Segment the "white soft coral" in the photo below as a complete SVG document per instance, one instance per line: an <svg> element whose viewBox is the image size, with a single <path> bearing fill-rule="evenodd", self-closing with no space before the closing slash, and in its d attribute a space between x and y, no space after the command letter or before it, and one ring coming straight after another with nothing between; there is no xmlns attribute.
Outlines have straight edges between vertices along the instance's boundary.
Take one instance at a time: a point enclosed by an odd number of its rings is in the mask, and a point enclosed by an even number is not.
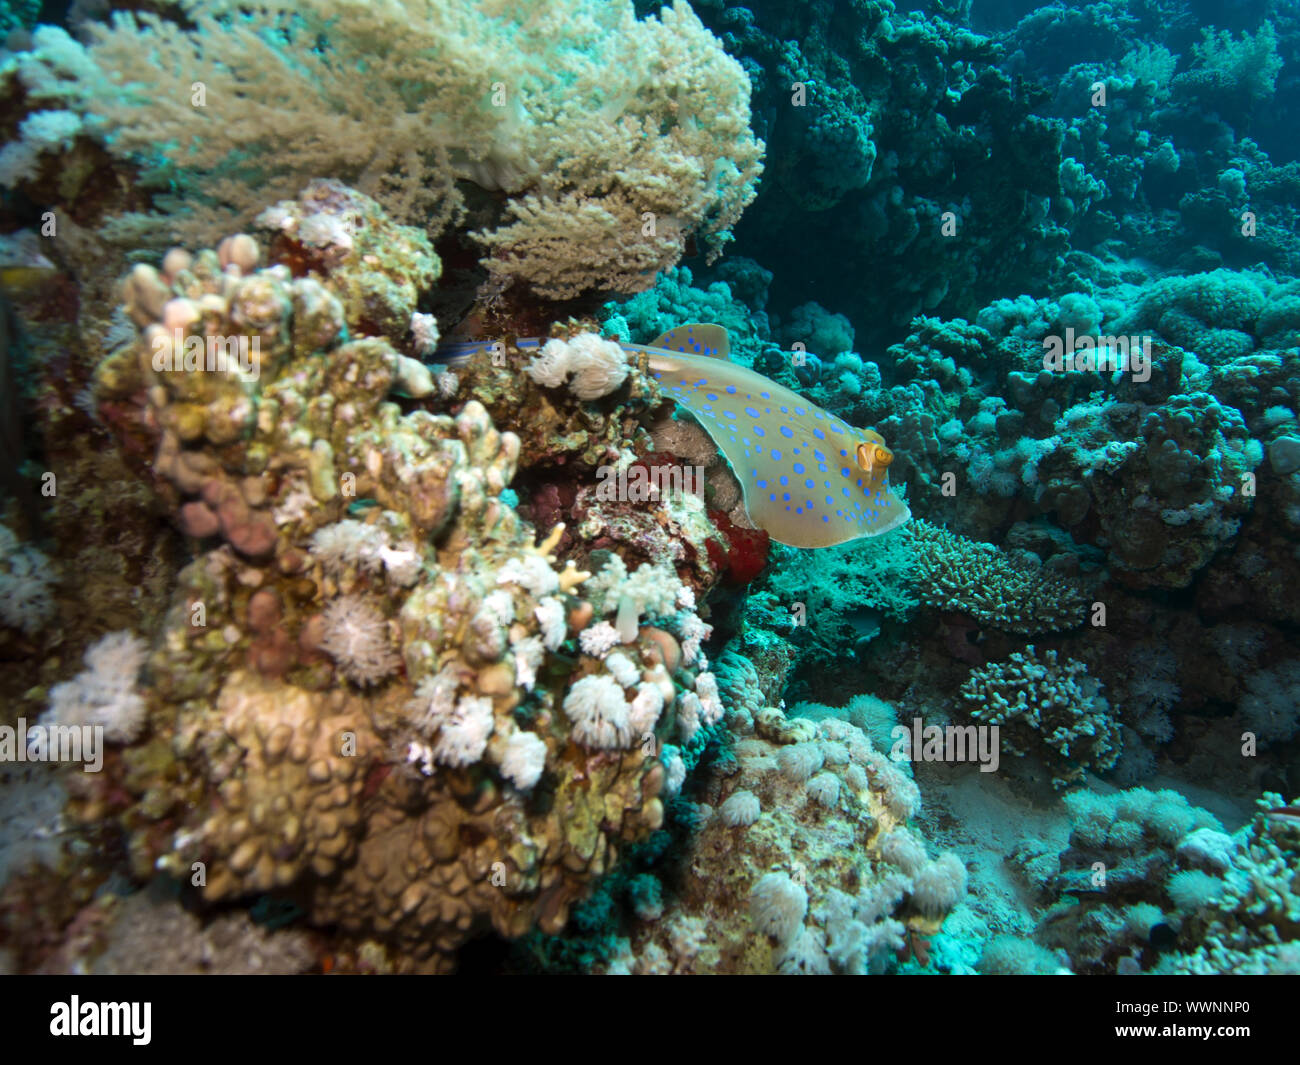
<svg viewBox="0 0 1300 1065"><path fill-rule="evenodd" d="M373 574L382 570L393 583L408 588L418 578L422 560L413 543L405 542L393 545L388 532L379 525L348 519L318 528L311 539L311 552L328 574L339 577L349 565Z"/></svg>
<svg viewBox="0 0 1300 1065"><path fill-rule="evenodd" d="M656 617L673 616L683 586L671 566L643 564L631 575L620 557L613 555L599 573L584 585L584 595L593 603L600 614L616 613L615 626L624 642L629 643L635 639L639 622L643 616Z"/></svg>
<svg viewBox="0 0 1300 1065"><path fill-rule="evenodd" d="M525 372L536 382L547 387L558 387L568 378L570 391L580 399L591 400L607 395L620 387L628 376L627 356L619 344L590 333L582 333L570 340L551 339L525 368Z"/></svg>
<svg viewBox="0 0 1300 1065"><path fill-rule="evenodd" d="M608 749L629 747L636 738L629 716L629 708L621 686L607 674L585 676L572 685L564 701L563 708L572 725L572 737L578 743L589 748Z"/></svg>
<svg viewBox="0 0 1300 1065"><path fill-rule="evenodd" d="M322 617L324 633L321 646L333 658L342 674L359 685L367 686L376 685L399 668L400 660L391 647L387 621L379 610L360 596L350 595L337 598L326 607Z"/></svg>
<svg viewBox="0 0 1300 1065"><path fill-rule="evenodd" d="M584 653L597 657L602 657L613 647L620 642L620 636L617 630L605 620L586 627L579 635L579 643Z"/></svg>
<svg viewBox="0 0 1300 1065"><path fill-rule="evenodd" d="M85 659L88 668L69 681L56 684L50 692L50 706L41 718L41 725L84 726L103 726L105 738L111 742L128 743L137 738L143 728L147 706L136 688L136 682L147 653L146 643L127 630L106 635L86 652Z"/></svg>
<svg viewBox="0 0 1300 1065"><path fill-rule="evenodd" d="M485 697L466 696L459 699L453 711L442 720L432 749L436 760L442 764L458 767L473 765L481 760L495 726L492 699Z"/></svg>
<svg viewBox="0 0 1300 1065"><path fill-rule="evenodd" d="M21 543L7 527L0 525L0 622L32 635L40 631L53 615L55 606L51 593L54 577L48 558L37 549Z"/></svg>
<svg viewBox="0 0 1300 1065"><path fill-rule="evenodd" d="M415 726L422 734L433 738L431 744L412 742L408 760L422 762L425 774L432 773L432 763L461 767L472 765L481 760L495 728L493 705L491 698L462 695L458 698L459 680L453 668L446 667L437 674L425 677L417 686L415 696L408 704Z"/></svg>
<svg viewBox="0 0 1300 1065"><path fill-rule="evenodd" d="M525 731L516 731L509 737L501 765L501 771L515 786L522 790L529 790L535 785L544 770L547 751L545 742L534 733Z"/></svg>

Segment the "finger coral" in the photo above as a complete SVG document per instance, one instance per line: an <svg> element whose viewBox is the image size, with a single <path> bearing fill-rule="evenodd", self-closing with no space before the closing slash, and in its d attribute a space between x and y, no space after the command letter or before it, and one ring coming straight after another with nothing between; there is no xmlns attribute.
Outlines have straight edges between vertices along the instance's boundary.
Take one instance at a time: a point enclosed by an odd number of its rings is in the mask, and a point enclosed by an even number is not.
<svg viewBox="0 0 1300 1065"><path fill-rule="evenodd" d="M1041 757L1051 769L1053 785L1058 788L1082 781L1086 770L1103 771L1113 767L1123 747L1117 714L1102 694L1101 684L1088 674L1085 664L1069 659L1059 662L1057 652L1049 650L1039 657L1032 645L1003 662L973 670L960 691L962 701L972 717L984 725L999 726L1002 749L1021 757L1031 754Z"/></svg>

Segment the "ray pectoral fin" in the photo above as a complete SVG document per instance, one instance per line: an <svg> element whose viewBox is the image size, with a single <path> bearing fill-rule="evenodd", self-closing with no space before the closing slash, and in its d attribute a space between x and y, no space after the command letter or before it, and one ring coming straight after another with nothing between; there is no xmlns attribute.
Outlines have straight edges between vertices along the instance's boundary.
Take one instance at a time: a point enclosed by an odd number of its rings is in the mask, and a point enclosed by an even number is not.
<svg viewBox="0 0 1300 1065"><path fill-rule="evenodd" d="M692 355L712 357L726 360L730 358L730 346L729 335L724 327L710 323L693 323L674 328L656 338L649 346Z"/></svg>
<svg viewBox="0 0 1300 1065"><path fill-rule="evenodd" d="M910 509L904 501L890 490L886 481L884 488L887 501L881 509L878 532L883 533L899 527L911 519Z"/></svg>

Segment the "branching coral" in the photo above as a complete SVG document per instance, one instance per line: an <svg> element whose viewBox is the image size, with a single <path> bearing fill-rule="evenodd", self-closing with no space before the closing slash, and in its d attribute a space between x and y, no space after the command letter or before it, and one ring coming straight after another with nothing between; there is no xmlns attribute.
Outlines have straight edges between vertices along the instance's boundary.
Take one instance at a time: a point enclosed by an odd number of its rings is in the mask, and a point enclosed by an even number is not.
<svg viewBox="0 0 1300 1065"><path fill-rule="evenodd" d="M914 547L914 566L908 577L921 601L934 608L968 614L984 624L1008 631L1031 634L1072 628L1082 623L1086 602L1082 589L1075 583L1058 576L1037 563L1014 558L993 545L974 542L928 522L915 520L907 533Z"/></svg>
<svg viewBox="0 0 1300 1065"><path fill-rule="evenodd" d="M1002 748L1018 756L1034 753L1044 758L1053 773L1053 785L1059 788L1082 780L1086 769L1101 771L1111 768L1120 755L1122 741L1117 716L1101 693L1101 684L1089 675L1083 663L1068 659L1058 664L1056 651L1047 651L1040 659L1031 644L1025 652L1013 654L1008 661L973 670L961 689L961 697L970 715L984 725L999 725Z"/></svg>

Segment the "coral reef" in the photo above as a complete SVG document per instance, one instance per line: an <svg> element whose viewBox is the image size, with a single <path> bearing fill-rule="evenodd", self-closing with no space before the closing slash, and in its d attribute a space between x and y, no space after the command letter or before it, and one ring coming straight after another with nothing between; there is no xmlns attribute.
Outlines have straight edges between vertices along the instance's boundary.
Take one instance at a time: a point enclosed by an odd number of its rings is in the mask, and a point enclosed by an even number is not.
<svg viewBox="0 0 1300 1065"><path fill-rule="evenodd" d="M1161 971L1200 974L1294 974L1300 971L1300 928L1297 924L1297 828L1293 817L1276 811L1289 809L1280 795L1265 793L1251 822L1217 852L1204 857L1204 850L1179 848L1179 856L1186 862L1199 862L1207 869L1198 892L1178 907L1185 913L1182 929L1186 951L1161 960Z"/></svg>
<svg viewBox="0 0 1300 1065"><path fill-rule="evenodd" d="M0 969L24 973L287 973L1278 974L1298 971L1297 903L1300 565L1300 18L1280 3L935 4L542 0L182 2L0 6Z"/></svg>
<svg viewBox="0 0 1300 1065"><path fill-rule="evenodd" d="M877 751L863 731L842 720L789 719L776 707L765 707L753 733L737 740L729 774L711 773L700 825L692 843L688 875L678 884L672 919L634 920L612 949L609 972L772 972L812 974L880 972L912 957L924 965L928 942L966 893L966 871L951 851L931 859L922 838L904 826L920 808L919 794L908 775Z"/></svg>
<svg viewBox="0 0 1300 1065"><path fill-rule="evenodd" d="M392 939L436 967L485 922L514 937L535 924L557 929L591 877L607 869L619 846L659 826L664 769L642 736L675 719L686 741L720 717L720 706L697 649L708 630L692 612L693 598L670 571L627 571L615 555L596 580L571 566L557 571L550 553L563 528L541 546L500 497L514 473L519 440L495 430L482 407L470 400L454 419L419 408L406 413L385 398L395 387L418 400L420 375L384 337L365 335L366 323L403 320L400 287L354 301L347 258L323 253L306 277L274 264L259 269L257 244L244 237L196 257L170 255L161 272L138 266L127 281L128 310L143 327L140 339L105 362L99 377L106 417L119 431L153 441L152 475L172 500L182 531L210 545L184 570L161 646L151 660L149 759L126 758L123 783L140 808L130 816L136 867L206 868L205 898L293 887L303 889L310 919ZM566 688L535 685L563 643L606 615L615 616L620 651L583 659ZM259 341L248 369L186 364L167 323ZM313 186L298 204L280 208L319 234L330 230L343 189ZM695 690L679 695L664 664L667 636L640 629L641 616L666 617L685 648L671 665ZM371 238L405 264L404 248L424 238L401 229ZM373 231L389 226L376 206L351 192L348 202ZM549 802L536 807L525 793L544 779ZM458 845L468 833L482 840L471 852ZM178 771L187 783L179 792L166 782Z"/></svg>
<svg viewBox="0 0 1300 1065"><path fill-rule="evenodd" d="M1046 903L1032 942L991 943L982 966L985 971L1042 971L1044 946L1070 959L1069 970L1078 973L1294 973L1296 969L1294 906L1295 826L1280 795L1266 793L1258 801L1256 814L1236 832L1228 835L1216 817L1175 792L1137 788L1105 796L1077 790L1065 799L1073 825L1068 846L1057 854L1035 839L1024 842L1013 859Z"/></svg>

